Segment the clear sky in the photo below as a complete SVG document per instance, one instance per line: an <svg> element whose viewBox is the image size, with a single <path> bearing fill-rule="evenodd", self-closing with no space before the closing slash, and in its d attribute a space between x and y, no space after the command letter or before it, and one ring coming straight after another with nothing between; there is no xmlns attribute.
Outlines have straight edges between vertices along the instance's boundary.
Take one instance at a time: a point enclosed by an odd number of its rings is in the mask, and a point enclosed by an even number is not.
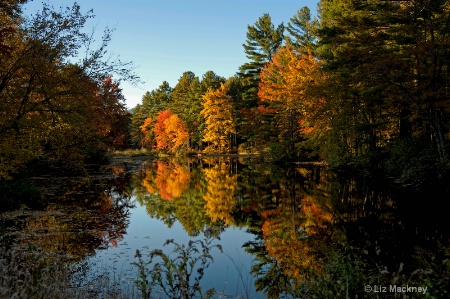
<svg viewBox="0 0 450 299"><path fill-rule="evenodd" d="M274 24L287 23L301 7L308 6L315 15L318 0L77 0L83 12L93 9L95 18L88 26L89 31L94 25L101 36L104 27L115 28L112 40L109 45L108 50L126 61L132 61L136 67L135 71L144 83L137 88L125 83L121 84L129 109L140 103L145 92L156 88L164 81L168 81L173 88L184 71L191 71L200 77L209 70L227 78L235 74L240 66L247 61L242 45L246 39L247 25L252 25L265 13L269 13ZM75 0L33 0L24 6L26 14L32 14L42 8L42 2L48 3L57 8L61 6L71 6Z"/></svg>

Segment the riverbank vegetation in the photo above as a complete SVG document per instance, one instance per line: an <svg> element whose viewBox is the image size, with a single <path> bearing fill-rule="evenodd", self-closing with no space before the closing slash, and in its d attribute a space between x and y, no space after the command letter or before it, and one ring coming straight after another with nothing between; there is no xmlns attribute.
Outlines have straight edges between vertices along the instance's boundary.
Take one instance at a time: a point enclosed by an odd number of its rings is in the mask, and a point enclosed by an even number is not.
<svg viewBox="0 0 450 299"><path fill-rule="evenodd" d="M140 104L128 111L120 87L121 81L138 81L129 62L110 59L106 52L112 33L107 28L98 43L84 25L94 16L91 12L83 13L77 4L59 11L44 4L42 11L26 19L19 7L28 0L3 0L0 4L0 209L0 287L5 297L38 297L37 293L53 297L88 297L89 293L76 293L69 280L73 275L59 254L72 255L81 260L98 249L118 242L126 233L132 197L145 208L149 216L159 218L168 226L178 221L189 236L197 236L208 228L216 236L228 226L245 227L256 237L245 244L246 251L256 257L252 271L257 289L274 299L285 293L308 298L332 296L365 296L364 285L414 284L428 286L434 297L448 297L449 258L447 224L442 203L449 192L449 166L450 111L448 85L450 74L450 1L321 0L315 18L307 7L300 8L286 24L273 24L269 14L265 14L249 26L243 47L248 59L231 78L225 78L211 71L199 76L187 70L174 87L164 82L156 89L145 93ZM109 168L119 182L115 185L95 184L93 177L84 177L90 170L105 180L110 174L101 173L99 165L112 155L146 155L171 157L164 160L146 161L138 165L114 165ZM171 286L157 273L158 267L144 269L136 285L140 293L147 294L152 284L161 283L161 290ZM332 174L319 169L280 164L295 161L320 161L338 171ZM167 280L185 265L166 259ZM16 226L23 234L6 233L10 224ZM49 204L58 203L63 211L73 213L70 218ZM125 176L135 168L140 168L131 182ZM138 259L135 266L150 265L152 260ZM177 246L179 254L195 248L190 243L191 247ZM242 155L259 157L244 164ZM153 257L167 258L162 251L153 251ZM119 292L102 296L132 297ZM223 156L241 155L240 162ZM100 291L114 290L114 286L105 285ZM12 242L25 246L13 251ZM191 293L199 290L195 281ZM197 156L195 161L189 161L188 155ZM424 205L423 198L431 198L430 202ZM2 212L20 207L10 214ZM276 163L256 163L262 160Z"/></svg>
<svg viewBox="0 0 450 299"><path fill-rule="evenodd" d="M210 71L199 77L191 72L185 72L173 88L166 81L158 88L144 95L141 104L133 109L130 131L132 146L165 150L169 152L244 153L259 153L269 161L322 160L335 167L359 172L363 174L380 171L402 183L419 185L426 179L447 178L449 162L449 95L448 90L449 68L449 1L333 1L321 0L316 18L312 17L309 8L303 6L286 24L273 24L269 15L264 13L253 25L248 26L247 39L243 46L249 61L242 65L236 75L226 79ZM183 137L176 136L169 130L160 130L162 125L178 128ZM178 116L176 122L167 118L169 114ZM166 149L169 139L174 144Z"/></svg>
<svg viewBox="0 0 450 299"><path fill-rule="evenodd" d="M26 19L21 13L20 5L26 1L12 1L2 1L0 15L1 20L0 41L0 179L10 179L24 173L55 167L82 171L87 164L101 161L109 149L122 149L128 147L127 126L130 115L125 106L125 100L120 89L120 81L125 80L136 80L130 63L110 59L107 54L107 45L111 38L111 30L106 29L100 41L95 41L95 35L84 27L86 22L93 17L92 12L83 13L76 3L72 6L58 11L44 3L41 11Z"/></svg>
<svg viewBox="0 0 450 299"><path fill-rule="evenodd" d="M107 29L97 44L84 27L92 12L83 14L77 4L59 12L46 5L34 16L25 19L19 8L26 1L10 0L1 4L0 61L0 139L0 178L9 179L26 172L56 166L82 171L86 164L98 163L115 150L140 149L179 155L206 153L258 153L269 161L321 160L341 169L349 168L365 173L377 170L408 184L419 184L424 176L447 177L449 162L449 95L448 90L449 68L449 1L320 1L317 15L313 17L308 7L300 8L286 24L273 24L269 14L265 14L249 27L243 49L248 59L232 78L224 78L210 70L200 77L190 71L184 72L173 88L165 81L156 89L145 93L140 104L128 112L119 86L122 80L137 81L130 63L108 59L106 53L111 31Z"/></svg>

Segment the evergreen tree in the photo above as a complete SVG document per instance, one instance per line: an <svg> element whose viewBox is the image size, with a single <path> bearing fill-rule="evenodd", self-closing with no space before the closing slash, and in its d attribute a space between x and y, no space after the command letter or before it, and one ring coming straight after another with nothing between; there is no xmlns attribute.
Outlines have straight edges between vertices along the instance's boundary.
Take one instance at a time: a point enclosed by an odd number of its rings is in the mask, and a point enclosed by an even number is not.
<svg viewBox="0 0 450 299"><path fill-rule="evenodd" d="M173 102L170 106L170 110L177 114L182 119L187 123L189 135L190 135L190 148L202 148L202 144L203 132L205 128L205 122L203 117L200 112L203 109L202 104L202 96L210 89L214 90L220 87L221 83L225 82L224 78L219 76L212 71L208 71L203 75L201 80L192 72L187 72L183 73L173 91Z"/></svg>
<svg viewBox="0 0 450 299"><path fill-rule="evenodd" d="M282 23L275 28L272 22L270 15L266 13L253 25L248 27L246 43L243 45L246 56L250 61L242 65L239 69L239 75L246 79L246 84L243 96L244 102L242 106L254 107L258 100L257 93L258 85L260 77L260 72L266 63L268 63L283 41L284 24Z"/></svg>
<svg viewBox="0 0 450 299"><path fill-rule="evenodd" d="M147 117L141 104L137 104L131 111L132 116L131 117L130 129L128 130L130 131L131 145L133 148L139 148L143 146L145 137L141 129L140 128L144 123L147 118Z"/></svg>
<svg viewBox="0 0 450 299"><path fill-rule="evenodd" d="M142 99L142 104L143 108L147 115L147 117L156 118L159 112L165 110L172 100L171 96L173 90L167 81L163 81L161 85L157 89L150 92L146 92Z"/></svg>
<svg viewBox="0 0 450 299"><path fill-rule="evenodd" d="M208 89L212 89L215 90L221 87L221 83L225 83L225 78L222 77L216 74L212 71L207 71L202 77L201 83L201 87L202 95L208 91Z"/></svg>
<svg viewBox="0 0 450 299"><path fill-rule="evenodd" d="M336 1L322 0L320 4L321 19L319 56L324 62L327 79L323 88L330 113L330 128L323 144L331 155L338 161L342 161L344 157L362 160L377 158L383 151L413 140L419 141L421 145L410 153L419 156L430 164L446 161L449 126L449 96L447 91L449 56L449 1L366 1L342 0ZM374 165L377 160L368 160ZM407 154L403 150L399 155Z"/></svg>
<svg viewBox="0 0 450 299"><path fill-rule="evenodd" d="M316 40L316 36L319 23L317 19L312 20L311 17L310 9L305 6L300 9L290 20L286 29L289 34L286 36L287 40L293 47L301 52L307 53L309 52L313 53L315 48Z"/></svg>
<svg viewBox="0 0 450 299"><path fill-rule="evenodd" d="M201 139L198 128L199 122L198 120L201 109L200 94L202 94L198 91L200 88L200 82L198 77L191 71L187 71L182 74L173 90L172 97L172 102L169 106L170 111L176 114L187 123L188 130L190 137L189 143L191 148L195 148L199 143Z"/></svg>

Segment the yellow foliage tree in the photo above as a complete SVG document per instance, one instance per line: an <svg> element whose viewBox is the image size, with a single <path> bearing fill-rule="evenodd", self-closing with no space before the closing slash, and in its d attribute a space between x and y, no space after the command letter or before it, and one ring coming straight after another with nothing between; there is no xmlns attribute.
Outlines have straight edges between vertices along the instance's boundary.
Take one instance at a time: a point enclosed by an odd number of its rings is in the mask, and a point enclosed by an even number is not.
<svg viewBox="0 0 450 299"><path fill-rule="evenodd" d="M308 101L315 100L306 98L306 90L311 84L317 80L317 72L320 68L320 63L316 60L312 54L300 54L288 47L282 47L277 52L272 59L261 72L261 81L259 85L258 95L262 101L267 100L282 103L285 110L300 110L305 111L309 105Z"/></svg>
<svg viewBox="0 0 450 299"><path fill-rule="evenodd" d="M231 97L227 95L227 88L221 83L221 87L216 90L209 89L203 97L203 109L201 112L205 119L206 127L204 131L203 141L210 143L209 144L204 151L211 152L220 152L229 151L232 143L230 142L232 134L236 134L235 121L233 114L233 109Z"/></svg>

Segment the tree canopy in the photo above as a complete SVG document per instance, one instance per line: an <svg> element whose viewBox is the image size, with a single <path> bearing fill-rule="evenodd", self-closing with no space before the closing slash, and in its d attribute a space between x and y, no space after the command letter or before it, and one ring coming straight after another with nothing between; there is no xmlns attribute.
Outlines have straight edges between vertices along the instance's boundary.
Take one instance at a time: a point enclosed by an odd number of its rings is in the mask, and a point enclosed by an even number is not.
<svg viewBox="0 0 450 299"><path fill-rule="evenodd" d="M44 3L42 10L30 19L19 18L21 1L2 1L0 18L7 20L0 34L1 51L0 49L0 177L6 179L36 159L63 160L68 163L80 162L97 157L109 148L122 148L127 146L127 130L128 116L118 81L111 79L114 75L119 80L133 80L137 79L130 67L130 63L104 59L111 32L106 30L99 48L89 50L80 62L74 63L80 53L90 44L93 37L83 31L87 19L94 17L91 12L83 14L79 5L75 4L71 7L57 11Z"/></svg>

